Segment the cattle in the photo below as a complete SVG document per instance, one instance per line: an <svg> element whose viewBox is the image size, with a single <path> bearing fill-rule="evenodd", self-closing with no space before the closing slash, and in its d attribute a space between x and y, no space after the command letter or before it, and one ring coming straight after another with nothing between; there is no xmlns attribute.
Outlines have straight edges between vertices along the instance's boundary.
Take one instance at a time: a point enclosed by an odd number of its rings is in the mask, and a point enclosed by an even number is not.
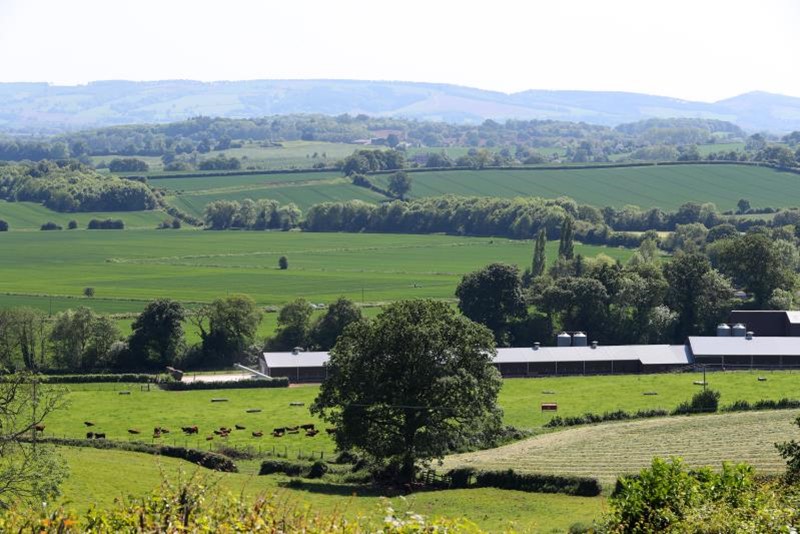
<svg viewBox="0 0 800 534"><path fill-rule="evenodd" d="M273 433L284 433L287 429L284 427L273 428Z"/></svg>
<svg viewBox="0 0 800 534"><path fill-rule="evenodd" d="M229 433L233 430L232 429L223 426L218 429L224 433Z"/></svg>
<svg viewBox="0 0 800 534"><path fill-rule="evenodd" d="M95 426L95 423L90 421L84 421L84 425L87 427L90 427Z"/></svg>
<svg viewBox="0 0 800 534"><path fill-rule="evenodd" d="M43 432L45 429L45 425L41 424L38 424L34 426L34 430L37 432Z"/></svg>
<svg viewBox="0 0 800 534"><path fill-rule="evenodd" d="M263 432L261 431L253 431L252 434L253 437L258 438L262 437L263 436Z"/></svg>
<svg viewBox="0 0 800 534"><path fill-rule="evenodd" d="M313 424L304 424L299 426L300 429L308 431L312 431L315 429L315 425Z"/></svg>
<svg viewBox="0 0 800 534"><path fill-rule="evenodd" d="M214 439L214 436L208 436L204 439L206 439L206 441L210 441Z"/></svg>
<svg viewBox="0 0 800 534"><path fill-rule="evenodd" d="M236 430L246 430L246 427L238 424L235 425Z"/></svg>
<svg viewBox="0 0 800 534"><path fill-rule="evenodd" d="M326 428L325 431L328 435L332 435L336 433L337 429L335 428Z"/></svg>
<svg viewBox="0 0 800 534"><path fill-rule="evenodd" d="M187 434L197 434L198 432L198 428L196 425L194 426L181 427L183 432Z"/></svg>
<svg viewBox="0 0 800 534"><path fill-rule="evenodd" d="M128 433L132 435L137 435L141 433L139 430L135 429L128 429Z"/></svg>
<svg viewBox="0 0 800 534"><path fill-rule="evenodd" d="M306 433L306 437L312 437L316 436L319 432L318 430L307 430Z"/></svg>
<svg viewBox="0 0 800 534"><path fill-rule="evenodd" d="M87 432L86 437L87 440L90 440L94 438L95 436L94 432Z"/></svg>
<svg viewBox="0 0 800 534"><path fill-rule="evenodd" d="M273 437L280 438L284 436L284 432L273 432L272 435Z"/></svg>
<svg viewBox="0 0 800 534"><path fill-rule="evenodd" d="M292 427L286 427L286 431L292 432L294 431L298 431L300 427L299 426L296 426Z"/></svg>
<svg viewBox="0 0 800 534"><path fill-rule="evenodd" d="M97 439L104 439L106 438L106 434L104 433L96 433L98 432L94 433L94 438Z"/></svg>

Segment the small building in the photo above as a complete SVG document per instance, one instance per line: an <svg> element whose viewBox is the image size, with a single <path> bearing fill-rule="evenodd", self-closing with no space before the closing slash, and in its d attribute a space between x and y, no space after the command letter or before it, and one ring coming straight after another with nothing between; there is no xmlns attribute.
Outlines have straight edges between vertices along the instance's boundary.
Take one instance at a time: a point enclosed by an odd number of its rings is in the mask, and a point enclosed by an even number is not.
<svg viewBox="0 0 800 534"><path fill-rule="evenodd" d="M309 352L296 350L289 352L264 352L260 363L261 372L271 377L287 377L292 383L313 382L322 382L327 376L327 369L326 365L329 357L328 352L321 351Z"/></svg>
<svg viewBox="0 0 800 534"><path fill-rule="evenodd" d="M745 337L689 336L688 346L695 364L700 364L729 369L744 368L756 368L760 369L800 367L800 337L786 336L759 336L750 331Z"/></svg>

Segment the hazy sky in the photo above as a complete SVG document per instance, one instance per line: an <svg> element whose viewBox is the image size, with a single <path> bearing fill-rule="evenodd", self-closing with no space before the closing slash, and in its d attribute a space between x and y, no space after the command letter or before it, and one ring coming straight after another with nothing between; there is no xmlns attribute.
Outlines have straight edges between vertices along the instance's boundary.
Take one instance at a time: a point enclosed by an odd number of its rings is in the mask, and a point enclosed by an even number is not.
<svg viewBox="0 0 800 534"><path fill-rule="evenodd" d="M443 82L509 92L531 89L623 90L711 101L758 89L800 97L800 0L576 0L406 1L316 0L0 0L0 81L46 81L61 84L74 84L103 79L157 80L162 79L230 80L277 78L341 78Z"/></svg>

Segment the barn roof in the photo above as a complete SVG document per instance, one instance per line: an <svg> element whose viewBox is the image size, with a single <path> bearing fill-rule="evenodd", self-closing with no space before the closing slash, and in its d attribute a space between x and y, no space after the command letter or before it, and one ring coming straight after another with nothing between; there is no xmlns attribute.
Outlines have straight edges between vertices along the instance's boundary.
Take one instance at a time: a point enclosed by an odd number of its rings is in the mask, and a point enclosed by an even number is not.
<svg viewBox="0 0 800 534"><path fill-rule="evenodd" d="M604 346L600 345L595 348L589 347L541 347L535 350L531 347L511 348L498 348L494 363L510 363L608 361L640 361L646 365L685 365L690 363L690 355L684 345L636 345ZM269 368L321 367L328 362L328 352L300 352L296 354L289 352L265 352L264 357Z"/></svg>
<svg viewBox="0 0 800 534"><path fill-rule="evenodd" d="M800 337L778 336L754 336L750 339L739 337L689 336L689 344L694 357L713 356L778 356L782 355L789 356L800 356Z"/></svg>

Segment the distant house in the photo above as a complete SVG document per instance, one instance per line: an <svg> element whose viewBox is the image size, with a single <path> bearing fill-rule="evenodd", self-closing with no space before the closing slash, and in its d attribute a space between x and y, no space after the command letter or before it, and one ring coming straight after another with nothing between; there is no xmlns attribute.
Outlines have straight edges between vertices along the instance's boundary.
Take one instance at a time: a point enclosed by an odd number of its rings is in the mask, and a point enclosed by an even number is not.
<svg viewBox="0 0 800 534"><path fill-rule="evenodd" d="M730 313L729 319L730 323L743 325L747 331L752 331L755 335L760 337L771 336L800 336L800 311L772 310L735 310Z"/></svg>

